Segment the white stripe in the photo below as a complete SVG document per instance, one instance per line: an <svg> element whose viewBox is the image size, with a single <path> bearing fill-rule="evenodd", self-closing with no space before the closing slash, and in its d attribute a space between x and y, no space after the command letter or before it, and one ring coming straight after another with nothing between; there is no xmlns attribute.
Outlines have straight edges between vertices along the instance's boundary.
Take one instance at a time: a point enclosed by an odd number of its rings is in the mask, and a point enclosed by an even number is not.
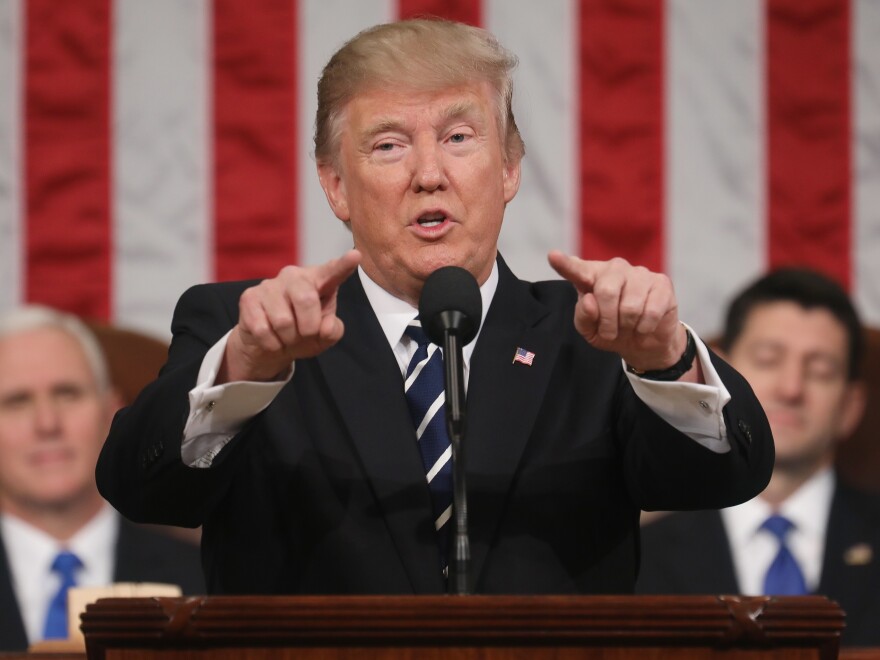
<svg viewBox="0 0 880 660"><path fill-rule="evenodd" d="M351 234L333 214L320 187L315 167L313 135L315 114L317 106L316 89L321 70L335 51L362 29L378 23L388 22L394 18L394 3L390 0L300 0L299 94L298 105L300 112L298 120L299 190L300 262L308 264L322 263L343 253L352 246Z"/></svg>
<svg viewBox="0 0 880 660"><path fill-rule="evenodd" d="M438 517L435 522L435 529L438 531L448 522L451 517L453 506L449 505Z"/></svg>
<svg viewBox="0 0 880 660"><path fill-rule="evenodd" d="M853 60L855 68L853 80L854 136L854 171L853 212L854 268L855 272L853 294L865 322L876 327L880 326L880 40L880 3L876 0L856 0L852 7Z"/></svg>
<svg viewBox="0 0 880 660"><path fill-rule="evenodd" d="M426 357L418 363L411 374L406 380L404 386L404 391L407 392L424 368L430 361L433 356L435 350L439 350L439 347L431 343L428 347L428 353Z"/></svg>
<svg viewBox="0 0 880 660"><path fill-rule="evenodd" d="M169 323L175 302L186 287L209 278L212 246L210 223L209 77L211 68L209 32L211 19L208 0L116 0L113 75L114 121L114 239L116 248L114 270L114 307L118 324L136 327L160 336L170 336Z"/></svg>
<svg viewBox="0 0 880 660"><path fill-rule="evenodd" d="M445 392L441 392L439 395L431 405L425 415L416 432L417 438L420 440L424 431L433 419L439 409L445 404Z"/></svg>
<svg viewBox="0 0 880 660"><path fill-rule="evenodd" d="M430 484L434 478L451 459L452 451L451 445L449 445L437 460L432 468L427 474L427 483Z"/></svg>
<svg viewBox="0 0 880 660"><path fill-rule="evenodd" d="M675 284L680 306L680 317L702 334L715 334L721 327L721 310L730 296L765 267L764 65L763 2L756 0L668 0L666 24L666 187L667 271Z"/></svg>
<svg viewBox="0 0 880 660"><path fill-rule="evenodd" d="M429 356L418 363L415 367L412 372L406 380L404 386L404 391L408 392L410 388L417 378L425 366L430 360L430 356Z"/></svg>
<svg viewBox="0 0 880 660"><path fill-rule="evenodd" d="M556 248L576 253L579 239L578 182L579 173L577 117L579 104L578 88L575 83L577 75L577 2L535 2L531 0L484 0L485 26L496 35L501 43L521 59L515 75L514 112L528 151L522 166L522 183L518 194L506 211L499 249L518 277L535 280L558 277L546 262L547 251Z"/></svg>
<svg viewBox="0 0 880 660"><path fill-rule="evenodd" d="M23 300L23 256L25 252L22 204L23 199L22 136L24 132L22 113L22 79L23 17L21 0L0 0L0 310L12 308Z"/></svg>

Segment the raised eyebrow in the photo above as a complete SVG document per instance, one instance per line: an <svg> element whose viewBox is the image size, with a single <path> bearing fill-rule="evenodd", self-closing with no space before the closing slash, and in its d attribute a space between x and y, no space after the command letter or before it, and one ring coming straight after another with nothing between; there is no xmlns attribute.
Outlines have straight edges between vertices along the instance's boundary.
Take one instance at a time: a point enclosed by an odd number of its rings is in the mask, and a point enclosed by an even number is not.
<svg viewBox="0 0 880 660"><path fill-rule="evenodd" d="M366 145L373 141L380 134L388 132L405 132L405 126L401 121L391 118L381 118L374 124L364 131L361 144Z"/></svg>
<svg viewBox="0 0 880 660"><path fill-rule="evenodd" d="M442 117L445 122L455 121L467 117L473 117L475 114L476 105L472 101L460 100L448 106L443 110Z"/></svg>
<svg viewBox="0 0 880 660"><path fill-rule="evenodd" d="M446 123L475 115L476 104L470 101L463 100L451 104L443 109L441 116L442 123ZM378 135L385 132L405 132L406 128L405 124L397 119L389 118L380 118L375 124L365 131L364 136L365 141L369 141Z"/></svg>

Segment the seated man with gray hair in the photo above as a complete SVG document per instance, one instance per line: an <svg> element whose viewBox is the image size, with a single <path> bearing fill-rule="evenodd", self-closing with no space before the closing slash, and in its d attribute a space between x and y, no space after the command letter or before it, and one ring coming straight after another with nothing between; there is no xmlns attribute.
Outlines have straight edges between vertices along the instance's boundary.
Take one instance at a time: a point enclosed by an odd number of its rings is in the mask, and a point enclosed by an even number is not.
<svg viewBox="0 0 880 660"><path fill-rule="evenodd" d="M67 637L66 590L72 585L105 585L114 582L159 582L179 584L185 593L201 593L204 589L197 547L124 521L99 495L94 478L95 464L118 402L108 377L108 369L99 344L87 326L76 317L40 306L28 306L0 315L0 613L0 651L20 651L39 640Z"/></svg>

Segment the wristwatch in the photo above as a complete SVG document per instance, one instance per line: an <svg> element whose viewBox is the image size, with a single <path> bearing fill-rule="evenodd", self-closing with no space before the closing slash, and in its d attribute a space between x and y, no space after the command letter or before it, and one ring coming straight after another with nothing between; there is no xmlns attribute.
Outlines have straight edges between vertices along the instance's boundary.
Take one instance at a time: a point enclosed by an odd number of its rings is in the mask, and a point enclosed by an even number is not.
<svg viewBox="0 0 880 660"><path fill-rule="evenodd" d="M665 369L659 370L640 371L627 364L626 368L628 372L638 376L642 379L660 381L675 381L691 369L696 355L696 343L690 331L686 327L686 346L684 351L679 360L673 365Z"/></svg>

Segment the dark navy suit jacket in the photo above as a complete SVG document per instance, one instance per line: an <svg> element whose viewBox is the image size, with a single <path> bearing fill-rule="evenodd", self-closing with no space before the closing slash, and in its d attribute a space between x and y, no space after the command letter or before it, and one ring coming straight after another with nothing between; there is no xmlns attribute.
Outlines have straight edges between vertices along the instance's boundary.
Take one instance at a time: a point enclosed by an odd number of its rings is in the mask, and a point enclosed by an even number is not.
<svg viewBox="0 0 880 660"><path fill-rule="evenodd" d="M830 510L822 571L817 592L838 603L847 614L842 641L843 645L880 646L880 519L880 498L850 488L838 481ZM739 592L728 539L720 513L716 511L699 511L672 514L645 526L642 531L642 566L637 585L637 592L653 594L734 594Z"/></svg>
<svg viewBox="0 0 880 660"><path fill-rule="evenodd" d="M169 358L160 375L131 406L117 415L97 467L98 485L105 497L132 520L203 527L203 558L210 593L441 593L445 589L431 515L431 501L397 362L355 273L338 290L338 314L345 324L344 339L318 357L297 361L293 377L267 409L255 418L218 454L209 470L186 467L180 457L182 430L188 414L188 398L205 352L237 322L239 296L254 281L197 286L182 296L175 313ZM772 439L763 411L745 381L720 359L712 358L734 399L724 410L732 450L724 455L711 452L669 426L636 397L621 368L619 356L592 349L572 327L576 291L566 282L527 283L517 279L499 258L499 284L470 362L464 445L474 585L478 593L624 593L633 591L638 562L638 510L724 506L753 497L768 481L773 461ZM518 346L535 354L532 367L512 361Z"/></svg>
<svg viewBox="0 0 880 660"><path fill-rule="evenodd" d="M200 564L198 548L193 545L121 520L115 555L116 560L113 578L115 582L159 582L179 585L185 594L198 594L206 592ZM25 651L28 643L24 625L12 586L12 579L4 545L0 537L0 651Z"/></svg>

